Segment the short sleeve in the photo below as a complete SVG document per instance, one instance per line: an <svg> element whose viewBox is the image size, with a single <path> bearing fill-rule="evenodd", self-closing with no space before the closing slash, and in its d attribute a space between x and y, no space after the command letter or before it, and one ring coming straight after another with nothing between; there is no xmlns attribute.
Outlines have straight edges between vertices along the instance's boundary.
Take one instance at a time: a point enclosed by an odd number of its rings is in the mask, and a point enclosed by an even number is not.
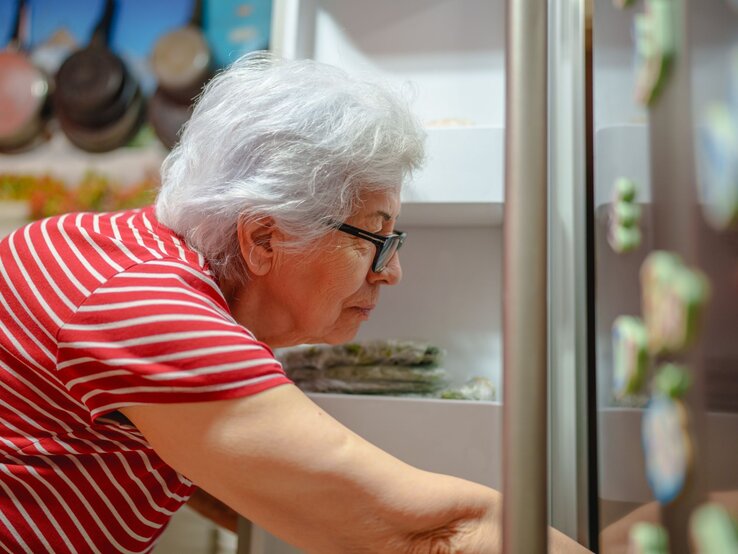
<svg viewBox="0 0 738 554"><path fill-rule="evenodd" d="M135 265L119 273L91 293L58 333L57 373L59 378L72 396L88 407L91 420L127 405L221 400L250 395L283 384L291 382L269 348L233 319L213 280L197 269L178 261L156 260Z"/></svg>

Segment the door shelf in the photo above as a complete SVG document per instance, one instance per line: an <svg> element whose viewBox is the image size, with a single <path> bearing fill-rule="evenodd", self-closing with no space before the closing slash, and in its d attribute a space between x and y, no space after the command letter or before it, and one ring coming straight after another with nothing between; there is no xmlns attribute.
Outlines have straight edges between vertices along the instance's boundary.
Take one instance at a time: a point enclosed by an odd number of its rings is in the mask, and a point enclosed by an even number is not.
<svg viewBox="0 0 738 554"><path fill-rule="evenodd" d="M600 493L601 499L625 502L648 502L654 500L646 476L643 452L640 440L643 409L635 408L603 408L598 411L598 422ZM738 488L738 477L734 469L738 464L738 451L734 448L725 448L725 440L732 440L738 427L738 414L732 413L708 412L705 419L706 444L709 455L703 456L708 466L701 469L709 478L708 487L712 490L733 490Z"/></svg>

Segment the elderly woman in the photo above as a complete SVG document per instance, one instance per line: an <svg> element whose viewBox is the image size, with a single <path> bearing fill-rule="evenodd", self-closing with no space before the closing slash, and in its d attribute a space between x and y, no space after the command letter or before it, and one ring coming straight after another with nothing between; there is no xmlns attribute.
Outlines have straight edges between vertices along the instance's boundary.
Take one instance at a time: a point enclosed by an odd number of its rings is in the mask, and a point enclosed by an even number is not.
<svg viewBox="0 0 738 554"><path fill-rule="evenodd" d="M326 414L290 382L273 355L272 348L305 343L336 343L351 339L376 305L381 287L401 280L398 251L406 235L396 229L402 181L421 161L423 133L404 103L380 86L350 78L337 69L316 63L279 61L251 55L216 77L203 93L178 145L163 164L161 189L155 207L107 214L79 213L34 222L0 242L0 544L8 552L148 552L173 514L198 486L254 522L309 552L442 552L491 553L499 548L499 494L483 486L410 467L360 438ZM555 544L568 542L555 534Z"/></svg>

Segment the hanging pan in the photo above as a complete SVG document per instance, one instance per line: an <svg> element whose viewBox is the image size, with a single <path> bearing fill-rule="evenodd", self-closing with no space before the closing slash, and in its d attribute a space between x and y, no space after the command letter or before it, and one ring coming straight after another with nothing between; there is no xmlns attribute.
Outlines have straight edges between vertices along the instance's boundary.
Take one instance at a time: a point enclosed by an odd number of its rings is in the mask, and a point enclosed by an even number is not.
<svg viewBox="0 0 738 554"><path fill-rule="evenodd" d="M48 95L51 84L43 71L36 67L22 50L22 42L20 34L22 15L25 8L24 0L18 1L13 35L7 48L0 52L0 151L7 152L27 149L37 144L44 128Z"/></svg>
<svg viewBox="0 0 738 554"><path fill-rule="evenodd" d="M114 0L106 0L104 12L97 24L88 45L72 54L66 59L57 72L54 104L61 128L71 142L80 148L92 152L106 152L122 146L130 140L138 130L144 118L144 102L138 83L128 70L123 60L114 53L108 46L111 25L116 7Z"/></svg>
<svg viewBox="0 0 738 554"><path fill-rule="evenodd" d="M155 132L164 145L171 149L176 142L180 129L191 115L193 101L212 74L213 57L204 35L201 30L202 12L202 1L193 0L193 9L189 24L164 35L156 43L151 56L151 65L158 82L157 89L149 101L148 118Z"/></svg>

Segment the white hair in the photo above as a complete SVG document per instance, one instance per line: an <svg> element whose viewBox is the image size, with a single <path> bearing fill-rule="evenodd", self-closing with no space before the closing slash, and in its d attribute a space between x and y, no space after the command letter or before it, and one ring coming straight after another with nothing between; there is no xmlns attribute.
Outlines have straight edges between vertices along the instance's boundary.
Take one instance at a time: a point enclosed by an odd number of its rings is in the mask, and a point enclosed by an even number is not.
<svg viewBox="0 0 738 554"><path fill-rule="evenodd" d="M295 239L289 246L304 250L330 230L330 222L345 220L357 208L360 195L368 191L399 190L404 180L422 163L425 134L404 97L383 83L351 77L336 67L308 60L281 60L262 52L242 57L212 79L199 98L178 143L165 160L161 168L162 184L156 203L156 217L206 258L218 277L242 280L247 278L238 243L237 224L242 219L273 218L277 226Z"/></svg>

